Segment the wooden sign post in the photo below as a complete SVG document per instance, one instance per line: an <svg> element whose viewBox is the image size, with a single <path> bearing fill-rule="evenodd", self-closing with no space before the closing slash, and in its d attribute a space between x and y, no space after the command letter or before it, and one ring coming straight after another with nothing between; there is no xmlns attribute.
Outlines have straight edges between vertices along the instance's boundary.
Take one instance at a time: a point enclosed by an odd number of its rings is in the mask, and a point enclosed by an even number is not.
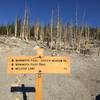
<svg viewBox="0 0 100 100"><path fill-rule="evenodd" d="M37 51L37 56L21 56L9 57L8 60L8 73L11 74L36 74L36 93L35 100L42 100L43 86L43 74L70 74L70 59L66 57L62 56L44 56L43 53L44 52L43 49L39 48Z"/></svg>
<svg viewBox="0 0 100 100"><path fill-rule="evenodd" d="M43 76L41 72L39 72L36 76L36 89L35 100L42 100L43 87Z"/></svg>

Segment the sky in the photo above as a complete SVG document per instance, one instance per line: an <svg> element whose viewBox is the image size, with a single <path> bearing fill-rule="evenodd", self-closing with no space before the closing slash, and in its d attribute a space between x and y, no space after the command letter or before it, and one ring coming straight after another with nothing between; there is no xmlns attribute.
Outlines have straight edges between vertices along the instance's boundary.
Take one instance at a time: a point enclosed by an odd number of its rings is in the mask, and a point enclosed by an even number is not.
<svg viewBox="0 0 100 100"><path fill-rule="evenodd" d="M76 9L77 7L77 14L78 24L84 24L82 23L92 26L96 26L94 27L100 26L100 0L28 0L28 7L30 10L30 22L31 24L35 22L37 20L39 20L41 24L46 24L50 23L51 13L52 15L52 8L54 11L54 19L56 19L57 15L57 7L59 4L60 16L63 23L70 22L75 22L75 17ZM16 16L20 16L18 17L23 20L25 7L25 0L0 0L0 24L5 24L15 22L15 20Z"/></svg>

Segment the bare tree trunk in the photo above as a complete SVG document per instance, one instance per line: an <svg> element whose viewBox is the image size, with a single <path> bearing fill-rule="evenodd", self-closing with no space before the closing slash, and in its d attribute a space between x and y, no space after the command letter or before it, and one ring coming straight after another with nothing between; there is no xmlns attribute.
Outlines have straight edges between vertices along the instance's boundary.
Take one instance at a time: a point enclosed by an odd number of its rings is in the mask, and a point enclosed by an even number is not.
<svg viewBox="0 0 100 100"><path fill-rule="evenodd" d="M64 47L65 51L67 47L67 29L68 31L67 26L66 24L64 27Z"/></svg>
<svg viewBox="0 0 100 100"><path fill-rule="evenodd" d="M38 21L35 25L34 29L35 37L36 43L39 39L39 35L40 25Z"/></svg>
<svg viewBox="0 0 100 100"><path fill-rule="evenodd" d="M50 34L51 37L51 41L50 46L51 50L53 46L53 10L52 10L51 23L51 32L50 30L51 36Z"/></svg>
<svg viewBox="0 0 100 100"><path fill-rule="evenodd" d="M8 26L6 26L7 34L8 37L9 35L9 30Z"/></svg>
<svg viewBox="0 0 100 100"><path fill-rule="evenodd" d="M58 48L61 49L61 45L62 39L61 34L62 36L62 27L60 18L59 13L59 7L58 10L58 16L57 20L58 18L57 25L57 36L56 47L56 51Z"/></svg>
<svg viewBox="0 0 100 100"><path fill-rule="evenodd" d="M18 17L16 18L15 27L15 37L17 37L18 31Z"/></svg>

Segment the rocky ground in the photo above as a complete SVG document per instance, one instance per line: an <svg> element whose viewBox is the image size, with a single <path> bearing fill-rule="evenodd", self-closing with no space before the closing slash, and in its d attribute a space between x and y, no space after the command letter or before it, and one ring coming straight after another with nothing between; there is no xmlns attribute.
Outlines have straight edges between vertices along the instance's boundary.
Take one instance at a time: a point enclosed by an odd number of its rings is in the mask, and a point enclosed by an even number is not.
<svg viewBox="0 0 100 100"><path fill-rule="evenodd" d="M71 60L71 74L69 75L58 75L60 74L52 75L44 75L43 88L43 100L95 100L95 96L99 94L100 94L100 56L98 56L97 52L97 48L93 48L92 51L93 52L91 55L87 55L77 54L73 52L71 53L67 53L67 56L69 56ZM22 55L32 56L36 54L35 49L37 46L36 42L32 41L26 42L21 40L17 38L11 37L6 37L2 36L1 38L0 36L0 100L16 100L16 97L21 98L18 100L22 100L22 94L20 93L11 93L10 90L11 86L15 84L19 76L20 84L25 84L25 86L35 86L35 75L25 75L27 76L19 75L8 75L7 70L7 57L13 55ZM27 99L30 100L35 100L35 93L28 93L27 95ZM51 55L52 51L50 49L46 48L45 49L45 55ZM62 51L58 51L57 54L62 55L63 55L67 52Z"/></svg>

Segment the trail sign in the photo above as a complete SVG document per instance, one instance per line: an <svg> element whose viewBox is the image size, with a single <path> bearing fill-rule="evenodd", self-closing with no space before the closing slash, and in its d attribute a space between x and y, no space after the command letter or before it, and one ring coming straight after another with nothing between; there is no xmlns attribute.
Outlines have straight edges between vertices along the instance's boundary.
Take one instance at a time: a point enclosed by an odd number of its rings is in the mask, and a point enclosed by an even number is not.
<svg viewBox="0 0 100 100"><path fill-rule="evenodd" d="M35 74L39 72L40 71L43 73L48 73L46 74L52 73L56 73L54 74L58 73L61 74L59 73L63 74L66 73L64 74L69 74L70 72L70 60L67 58L63 56L43 56L43 54L42 53L38 51L38 55L36 56L15 56L9 57L8 62L8 73L11 74Z"/></svg>
<svg viewBox="0 0 100 100"><path fill-rule="evenodd" d="M65 57L54 57L48 56L44 57L46 56L41 57L35 56L37 57L28 56L30 57L25 56L19 57L20 56L16 57L18 56L14 57L10 57L9 59L8 66L8 73L13 74L35 74L39 72L40 69L42 72L43 73L70 73L70 63L69 59L68 59Z"/></svg>
<svg viewBox="0 0 100 100"><path fill-rule="evenodd" d="M42 100L43 90L42 91L43 87L43 75L41 74L70 74L70 59L66 57L62 56L44 56L43 53L43 49L39 49L41 48L37 49L37 56L17 56L9 57L8 60L8 73L11 74L36 74L36 91L35 100ZM22 88L19 87L15 87L13 88L17 90L15 91L22 91L22 89ZM26 91L24 90L23 91ZM24 87L23 90L24 88L25 89Z"/></svg>

